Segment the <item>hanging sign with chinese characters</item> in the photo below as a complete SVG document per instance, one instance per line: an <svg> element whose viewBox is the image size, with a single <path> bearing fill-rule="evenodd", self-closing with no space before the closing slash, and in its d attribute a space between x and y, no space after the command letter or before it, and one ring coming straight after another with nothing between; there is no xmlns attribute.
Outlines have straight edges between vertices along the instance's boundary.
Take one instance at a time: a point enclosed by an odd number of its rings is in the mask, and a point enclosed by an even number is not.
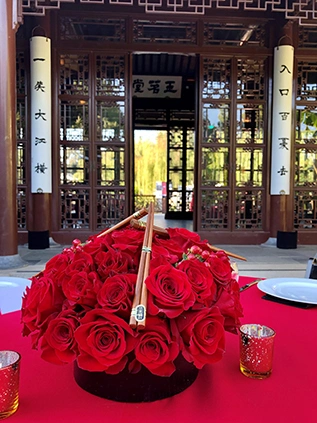
<svg viewBox="0 0 317 423"><path fill-rule="evenodd" d="M167 97L172 98L181 98L182 77L178 76L143 76L139 75L137 76L133 76L132 90L132 94L134 97L163 98Z"/></svg>
<svg viewBox="0 0 317 423"><path fill-rule="evenodd" d="M39 36L35 36L30 39L30 67L31 73L30 77L31 85L31 193L52 193L51 134L51 41L47 37Z"/></svg>
<svg viewBox="0 0 317 423"><path fill-rule="evenodd" d="M287 45L275 47L274 54L273 96L272 142L271 180L271 195L290 195L291 152L292 106L293 67L294 55L294 47Z"/></svg>

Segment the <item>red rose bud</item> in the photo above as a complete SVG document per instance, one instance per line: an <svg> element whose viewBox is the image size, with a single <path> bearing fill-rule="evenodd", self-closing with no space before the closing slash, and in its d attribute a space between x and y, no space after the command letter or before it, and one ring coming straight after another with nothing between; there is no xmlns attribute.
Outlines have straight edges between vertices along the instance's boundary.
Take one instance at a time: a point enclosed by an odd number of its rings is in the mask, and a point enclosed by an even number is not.
<svg viewBox="0 0 317 423"><path fill-rule="evenodd" d="M202 258L205 260L207 260L210 256L210 252L207 250L203 250L201 254Z"/></svg>
<svg viewBox="0 0 317 423"><path fill-rule="evenodd" d="M196 258L196 257L193 253L189 253L187 256L188 261L189 260L192 260Z"/></svg>
<svg viewBox="0 0 317 423"><path fill-rule="evenodd" d="M190 252L196 255L198 255L202 253L202 249L196 245L194 245L190 248Z"/></svg>
<svg viewBox="0 0 317 423"><path fill-rule="evenodd" d="M80 240L78 239L74 239L72 243L72 250L75 251L81 251L83 248Z"/></svg>

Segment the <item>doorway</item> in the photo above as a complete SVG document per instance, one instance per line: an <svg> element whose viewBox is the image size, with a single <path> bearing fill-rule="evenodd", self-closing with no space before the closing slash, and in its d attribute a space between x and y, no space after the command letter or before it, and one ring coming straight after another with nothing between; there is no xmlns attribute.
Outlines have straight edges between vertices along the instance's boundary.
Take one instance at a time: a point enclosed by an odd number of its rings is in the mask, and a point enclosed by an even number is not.
<svg viewBox="0 0 317 423"><path fill-rule="evenodd" d="M144 207L147 208L150 202L153 202L156 213L166 213L166 190L167 162L166 158L167 144L167 131L156 129L134 129L134 209L139 210Z"/></svg>
<svg viewBox="0 0 317 423"><path fill-rule="evenodd" d="M197 59L195 55L156 53L134 53L133 58L133 73L132 77L133 105L134 164L134 208L137 209L147 204L152 197L157 211L163 213L165 219L178 220L193 220L194 188L194 173L196 134L196 85ZM147 179L147 189L140 189L146 185L140 178L141 168L144 175L146 172L149 177L143 176L143 180ZM154 174L158 176L154 182L153 178ZM153 157L157 157L152 165ZM152 180L151 187L148 184Z"/></svg>

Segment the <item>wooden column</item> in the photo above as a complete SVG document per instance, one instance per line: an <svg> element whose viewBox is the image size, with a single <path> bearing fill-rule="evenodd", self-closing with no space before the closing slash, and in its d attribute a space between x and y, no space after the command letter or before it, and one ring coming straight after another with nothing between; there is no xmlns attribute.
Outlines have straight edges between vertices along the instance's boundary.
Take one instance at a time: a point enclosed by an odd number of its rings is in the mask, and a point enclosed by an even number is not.
<svg viewBox="0 0 317 423"><path fill-rule="evenodd" d="M291 183L291 195L271 195L270 200L271 204L270 208L271 212L270 217L270 235L273 239L277 238L279 232L291 233L293 230L293 188ZM288 22L282 29L278 39L279 45L293 45L293 23ZM294 138L294 134L291 140L290 148L293 148ZM293 173L292 171L291 176L292 178Z"/></svg>
<svg viewBox="0 0 317 423"><path fill-rule="evenodd" d="M16 194L16 124L15 120L16 112L16 96L15 92L16 78L16 55L15 32L12 21L12 0L0 0L0 29L1 49L0 72L0 206L0 264L5 261L5 257L11 257L17 255L18 247L17 215Z"/></svg>

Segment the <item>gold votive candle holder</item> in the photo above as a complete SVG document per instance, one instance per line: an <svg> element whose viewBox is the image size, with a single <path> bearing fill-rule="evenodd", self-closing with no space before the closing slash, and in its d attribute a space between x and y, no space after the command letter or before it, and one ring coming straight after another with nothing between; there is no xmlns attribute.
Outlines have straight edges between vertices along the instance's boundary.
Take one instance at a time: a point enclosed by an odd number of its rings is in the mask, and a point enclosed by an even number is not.
<svg viewBox="0 0 317 423"><path fill-rule="evenodd" d="M239 328L240 342L240 370L247 377L255 379L264 379L270 376L272 371L273 353L274 347L275 331L267 326L256 324L244 324Z"/></svg>
<svg viewBox="0 0 317 423"><path fill-rule="evenodd" d="M19 404L19 388L20 368L20 364L21 358L20 354L14 351L5 350L7 351L0 351L0 420L6 418L10 416L17 411Z"/></svg>

